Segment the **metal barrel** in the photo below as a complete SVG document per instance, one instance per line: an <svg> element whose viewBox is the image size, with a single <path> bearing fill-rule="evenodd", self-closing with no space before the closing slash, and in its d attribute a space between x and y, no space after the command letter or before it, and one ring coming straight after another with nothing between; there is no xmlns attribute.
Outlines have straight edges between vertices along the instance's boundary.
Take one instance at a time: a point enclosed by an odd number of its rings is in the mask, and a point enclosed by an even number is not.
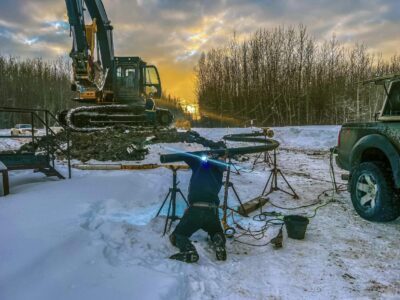
<svg viewBox="0 0 400 300"><path fill-rule="evenodd" d="M220 149L210 150L197 151L193 152L187 152L168 154L164 154L160 155L160 163L170 163L175 162L182 161L189 156L193 157L194 156L201 158L202 155L211 155L224 156L231 157L235 155L246 154L257 153L274 150L279 146L279 142L271 139L266 140L264 138L262 141L264 145L253 146L233 148ZM252 140L252 142L262 142L260 141L256 141Z"/></svg>

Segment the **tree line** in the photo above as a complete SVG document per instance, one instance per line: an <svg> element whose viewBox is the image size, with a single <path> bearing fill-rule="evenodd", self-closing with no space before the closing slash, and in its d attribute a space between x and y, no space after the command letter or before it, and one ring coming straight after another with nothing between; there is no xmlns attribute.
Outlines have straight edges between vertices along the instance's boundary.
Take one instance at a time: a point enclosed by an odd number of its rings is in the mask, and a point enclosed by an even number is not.
<svg viewBox="0 0 400 300"><path fill-rule="evenodd" d="M61 57L53 61L45 61L39 58L31 59L22 59L10 56L4 56L0 55L0 106L5 107L46 109L54 113L73 106L73 101L69 100L73 97L70 87L71 64L68 58ZM30 116L16 113L11 114L7 113L0 113L0 128L9 128L18 123L30 123Z"/></svg>
<svg viewBox="0 0 400 300"><path fill-rule="evenodd" d="M362 81L380 75L400 72L400 56L395 55L388 60L384 60L381 55L372 55L364 45L356 44L350 46L342 44L333 36L329 41L319 42L309 34L305 26L301 25L295 27L278 27L271 29L260 29L249 38L239 42L235 35L226 46L214 49L202 54L195 69L197 77L197 93L200 109L205 114L215 115L221 118L232 117L244 123L254 119L254 124L261 126L303 125L316 124L338 124L353 120L371 120L379 109L385 93L383 88L373 85L363 85Z"/></svg>

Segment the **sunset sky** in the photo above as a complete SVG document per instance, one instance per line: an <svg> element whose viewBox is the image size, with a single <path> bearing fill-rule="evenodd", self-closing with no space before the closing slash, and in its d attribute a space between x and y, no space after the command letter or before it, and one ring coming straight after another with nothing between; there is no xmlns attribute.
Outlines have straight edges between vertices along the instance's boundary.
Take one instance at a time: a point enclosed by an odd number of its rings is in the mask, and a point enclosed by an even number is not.
<svg viewBox="0 0 400 300"><path fill-rule="evenodd" d="M194 88L195 80L193 69L202 51L222 45L232 37L235 31L239 37L244 37L260 28L269 28L282 25L296 25L301 23L307 26L310 33L318 39L329 39L334 33L342 43L365 43L372 52L382 52L385 57L395 54L400 44L400 0L267 0L207 0L203 1L185 0L104 0L105 7L114 27L115 53L121 56L141 56L145 61L157 65L160 71L164 88L170 93L190 101L195 100ZM68 34L69 30L66 15L66 8L64 0L0 0L0 53L26 57L41 57L49 59L68 53L72 42Z"/></svg>

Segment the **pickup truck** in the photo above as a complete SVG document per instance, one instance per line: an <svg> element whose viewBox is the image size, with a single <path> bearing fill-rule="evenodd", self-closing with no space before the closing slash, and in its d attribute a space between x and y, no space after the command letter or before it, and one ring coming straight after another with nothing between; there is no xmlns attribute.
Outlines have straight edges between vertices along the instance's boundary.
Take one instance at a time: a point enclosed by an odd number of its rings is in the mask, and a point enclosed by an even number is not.
<svg viewBox="0 0 400 300"><path fill-rule="evenodd" d="M348 123L343 125L339 133L338 144L335 149L337 165L343 169L349 171L348 186L354 208L361 217L370 221L383 222L391 221L400 216L400 77L394 77L390 80L378 81L374 83L385 85L386 97L381 111L377 114L374 122L356 123Z"/></svg>
<svg viewBox="0 0 400 300"><path fill-rule="evenodd" d="M32 133L32 125L28 124L16 124L14 128L12 128L10 132L11 136L26 135L31 135ZM36 129L34 129L34 133L36 134L38 130Z"/></svg>

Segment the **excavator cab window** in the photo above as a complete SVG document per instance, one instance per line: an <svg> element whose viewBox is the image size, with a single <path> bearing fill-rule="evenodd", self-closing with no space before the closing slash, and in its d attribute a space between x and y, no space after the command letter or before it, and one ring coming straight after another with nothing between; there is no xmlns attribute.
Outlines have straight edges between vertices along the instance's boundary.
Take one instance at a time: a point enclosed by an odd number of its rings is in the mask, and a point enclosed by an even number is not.
<svg viewBox="0 0 400 300"><path fill-rule="evenodd" d="M119 67L117 69L116 75L117 73L117 78L122 78L122 69L123 68Z"/></svg>
<svg viewBox="0 0 400 300"><path fill-rule="evenodd" d="M134 90L136 88L136 84L138 80L137 75L137 70L133 67L126 67L128 66L122 67L121 66L116 69L116 75L118 83L119 88L123 88L130 89Z"/></svg>
<svg viewBox="0 0 400 300"><path fill-rule="evenodd" d="M133 89L135 87L136 71L135 69L125 69L125 87L127 88L131 88Z"/></svg>
<svg viewBox="0 0 400 300"><path fill-rule="evenodd" d="M157 68L154 66L146 66L145 71L145 88L146 94L155 98L161 98L161 92L162 94L160 78Z"/></svg>
<svg viewBox="0 0 400 300"><path fill-rule="evenodd" d="M115 98L119 101L124 103L129 102L135 101L140 95L140 73L138 68L136 64L130 63L121 63L120 65L116 66L114 80L115 80L114 84L115 92Z"/></svg>

